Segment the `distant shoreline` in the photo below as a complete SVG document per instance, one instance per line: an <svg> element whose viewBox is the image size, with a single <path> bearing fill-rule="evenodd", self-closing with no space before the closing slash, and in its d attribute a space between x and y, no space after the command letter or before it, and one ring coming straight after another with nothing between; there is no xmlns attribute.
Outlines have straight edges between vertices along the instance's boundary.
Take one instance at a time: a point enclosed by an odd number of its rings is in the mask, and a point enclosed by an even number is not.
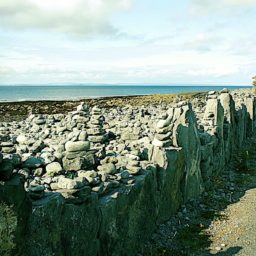
<svg viewBox="0 0 256 256"><path fill-rule="evenodd" d="M141 105L158 104L161 102L169 103L173 101L174 97L178 95L183 99L187 99L192 97L196 97L200 95L205 95L207 92L192 92L194 93L166 94L140 95L120 96L113 96L93 98L85 98L70 100L41 100L29 101L31 100L24 101L0 102L0 121L16 121L24 119L25 116L26 118L32 109L34 113L47 114L63 114L67 113L76 109L77 105L81 102L85 102L87 105L92 106L96 105L102 108L114 107L128 105Z"/></svg>
<svg viewBox="0 0 256 256"><path fill-rule="evenodd" d="M38 100L30 101L32 100L16 101L8 101L0 102L0 121L15 121L22 120L28 116L32 110L35 114L64 114L69 112L75 110L78 104L83 101L89 106L93 106L97 105L101 108L106 108L124 106L128 105L137 106L144 106L145 108L149 105L153 104L160 104L164 103L167 104L172 103L177 95L180 100L189 100L196 97L205 97L205 96L209 90L202 92L189 92L166 94L133 95L125 96L108 96L93 98L83 98L68 100ZM252 87L248 88L242 88L231 90L232 91L236 90L243 91L246 93L251 91Z"/></svg>
<svg viewBox="0 0 256 256"><path fill-rule="evenodd" d="M144 96L148 95L163 94L191 93L202 92L213 90L219 91L224 88L228 88L229 90L251 88L251 86L156 86L132 85L134 86L100 85L95 86L75 85L71 86L63 85L56 85L52 86L48 85L40 86L26 85L0 86L0 103L22 102L49 101L75 101L106 98L117 97Z"/></svg>

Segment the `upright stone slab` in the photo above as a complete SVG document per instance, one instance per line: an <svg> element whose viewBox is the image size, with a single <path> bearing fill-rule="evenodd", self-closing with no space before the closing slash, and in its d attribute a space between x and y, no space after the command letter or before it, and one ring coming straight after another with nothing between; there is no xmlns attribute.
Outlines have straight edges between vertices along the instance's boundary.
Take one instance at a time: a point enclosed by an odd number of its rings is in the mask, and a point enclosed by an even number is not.
<svg viewBox="0 0 256 256"><path fill-rule="evenodd" d="M149 153L150 161L157 165L157 169L158 201L158 222L160 223L167 220L170 216L176 212L183 202L183 190L182 183L185 173L185 166L184 151L182 148L168 147L164 149L156 146L151 148Z"/></svg>
<svg viewBox="0 0 256 256"><path fill-rule="evenodd" d="M150 238L150 233L156 228L157 216L157 209L158 209L156 192L157 190L156 168L149 168L144 174L135 177L136 181L134 185L126 188L114 191L112 193L119 193L113 198L109 196L102 197L100 200L100 205L102 220L99 233L100 247L99 256L118 256L120 255L133 256L138 249L142 246L142 241L145 241Z"/></svg>
<svg viewBox="0 0 256 256"><path fill-rule="evenodd" d="M253 133L255 128L254 129L255 123L255 115L256 111L255 108L256 106L255 101L255 97L247 97L244 99L244 103L246 107L248 115L247 120L247 136L252 136Z"/></svg>
<svg viewBox="0 0 256 256"><path fill-rule="evenodd" d="M211 99L209 97L206 103L206 108L203 122L204 122L205 126L204 127L205 130L212 138L210 143L214 142L213 143L213 159L212 163L213 165L212 170L217 173L222 170L225 164L224 145L223 132L224 134L224 109L221 104L219 98L218 100L217 95L211 95Z"/></svg>
<svg viewBox="0 0 256 256"><path fill-rule="evenodd" d="M219 97L219 99L224 111L224 116L223 133L224 145L225 159L226 163L229 161L234 148L235 132L235 103L232 97L229 93L222 93Z"/></svg>
<svg viewBox="0 0 256 256"><path fill-rule="evenodd" d="M39 256L44 255L48 256L53 255L82 255L95 256L97 255L98 247L97 237L100 223L101 223L97 195L92 195L87 202L80 205L77 205L65 203L64 198L57 192L34 203L31 213L29 221L27 224L27 236L24 237L25 248L23 256Z"/></svg>
<svg viewBox="0 0 256 256"><path fill-rule="evenodd" d="M200 145L200 141L197 128L197 124L195 115L193 111L190 103L180 107L175 108L173 112L174 119L173 136L173 145L177 147L181 147L184 149L185 161L186 162L184 180L183 179L184 187L184 200L187 201L188 199L195 198L200 195L203 190L203 182L201 174L200 164L201 158Z"/></svg>

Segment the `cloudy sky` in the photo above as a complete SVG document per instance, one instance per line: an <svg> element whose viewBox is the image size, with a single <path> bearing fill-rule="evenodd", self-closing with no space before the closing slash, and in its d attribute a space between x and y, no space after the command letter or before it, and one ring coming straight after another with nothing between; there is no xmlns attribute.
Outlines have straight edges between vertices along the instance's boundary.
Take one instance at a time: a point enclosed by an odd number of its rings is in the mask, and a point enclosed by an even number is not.
<svg viewBox="0 0 256 256"><path fill-rule="evenodd" d="M0 0L0 84L58 84L67 83L162 84L212 84L247 85L251 83L251 78L256 72L256 0L181 0L177 1L166 0L44 0Z"/></svg>

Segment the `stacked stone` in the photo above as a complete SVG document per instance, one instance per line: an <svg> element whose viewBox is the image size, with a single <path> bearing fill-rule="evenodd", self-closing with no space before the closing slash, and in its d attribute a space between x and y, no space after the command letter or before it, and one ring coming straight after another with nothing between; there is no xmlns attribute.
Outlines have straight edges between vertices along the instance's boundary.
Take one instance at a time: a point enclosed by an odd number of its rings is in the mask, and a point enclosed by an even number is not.
<svg viewBox="0 0 256 256"><path fill-rule="evenodd" d="M42 140L43 139L39 138L38 134L32 137L26 134L19 134L15 139L17 153L21 154L30 152L31 153L36 153L43 149L43 145Z"/></svg>
<svg viewBox="0 0 256 256"><path fill-rule="evenodd" d="M91 145L95 148L97 148L97 146L101 146L106 140L106 133L103 127L104 117L102 116L101 109L100 109L96 106L92 108L91 113L90 121L88 124L87 135L88 133L88 140L93 144Z"/></svg>
<svg viewBox="0 0 256 256"><path fill-rule="evenodd" d="M33 122L37 125L44 125L46 122L46 118L42 115L37 115L33 120Z"/></svg>
<svg viewBox="0 0 256 256"><path fill-rule="evenodd" d="M72 119L76 124L77 129L84 132L85 130L86 124L89 120L89 109L87 105L83 102L78 106L76 111L71 114L73 114Z"/></svg>
<svg viewBox="0 0 256 256"><path fill-rule="evenodd" d="M172 120L173 122L173 117L172 115L164 114L161 118L156 125L155 134L152 144L157 147L168 147L172 145L172 133L173 125Z"/></svg>
<svg viewBox="0 0 256 256"><path fill-rule="evenodd" d="M28 190L29 194L30 197L35 200L40 199L44 196L45 192L45 186L37 183L33 181L34 182L31 182L27 190Z"/></svg>
<svg viewBox="0 0 256 256"><path fill-rule="evenodd" d="M64 170L69 171L74 171L85 170L94 166L95 164L95 159L94 154L90 149L90 142L88 141L68 141L65 145L65 151L66 149L65 156L62 162L63 162L63 166Z"/></svg>
<svg viewBox="0 0 256 256"><path fill-rule="evenodd" d="M10 141L6 141L8 142L1 142L0 146L1 150L2 153L6 153L8 154L16 152L16 150L13 143Z"/></svg>
<svg viewBox="0 0 256 256"><path fill-rule="evenodd" d="M127 166L126 167L129 173L133 175L139 175L142 170L141 165L140 167L140 163L139 159L140 160L139 156L132 154L127 154L126 156L128 160L127 162Z"/></svg>
<svg viewBox="0 0 256 256"><path fill-rule="evenodd" d="M10 129L6 126L5 126L2 124L0 124L0 141L9 141L10 137L9 135L10 133Z"/></svg>
<svg viewBox="0 0 256 256"><path fill-rule="evenodd" d="M255 76L251 79L253 79L253 86L256 86L256 76Z"/></svg>
<svg viewBox="0 0 256 256"><path fill-rule="evenodd" d="M207 100L206 107L204 114L203 121L202 119L202 124L206 129L206 131L209 127L211 129L216 126L217 126L219 110L220 105L217 92L213 91L210 91L207 96Z"/></svg>
<svg viewBox="0 0 256 256"><path fill-rule="evenodd" d="M11 179L14 171L14 168L18 166L20 163L20 158L14 154L4 154L4 155L0 153L0 181L7 181Z"/></svg>
<svg viewBox="0 0 256 256"><path fill-rule="evenodd" d="M81 102L77 107L77 110L75 111L80 112L88 112L88 109L89 111L87 104L86 106L85 102Z"/></svg>

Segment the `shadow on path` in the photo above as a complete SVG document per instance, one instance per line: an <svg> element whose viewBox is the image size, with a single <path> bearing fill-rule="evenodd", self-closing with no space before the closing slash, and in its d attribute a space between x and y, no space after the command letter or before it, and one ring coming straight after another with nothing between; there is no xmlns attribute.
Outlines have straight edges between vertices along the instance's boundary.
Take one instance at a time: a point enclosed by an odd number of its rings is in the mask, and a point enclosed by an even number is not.
<svg viewBox="0 0 256 256"><path fill-rule="evenodd" d="M232 162L221 175L211 178L208 183L208 187L200 199L196 201L192 201L182 207L176 216L172 218L167 222L159 227L150 240L139 255L148 256L206 256L211 255L222 256L231 256L239 254L243 249L240 243L234 245L224 244L214 248L212 240L212 235L209 229L214 229L214 222L225 222L227 217L223 212L228 206L238 202L244 196L246 191L256 187L256 141L250 141L234 155Z"/></svg>

